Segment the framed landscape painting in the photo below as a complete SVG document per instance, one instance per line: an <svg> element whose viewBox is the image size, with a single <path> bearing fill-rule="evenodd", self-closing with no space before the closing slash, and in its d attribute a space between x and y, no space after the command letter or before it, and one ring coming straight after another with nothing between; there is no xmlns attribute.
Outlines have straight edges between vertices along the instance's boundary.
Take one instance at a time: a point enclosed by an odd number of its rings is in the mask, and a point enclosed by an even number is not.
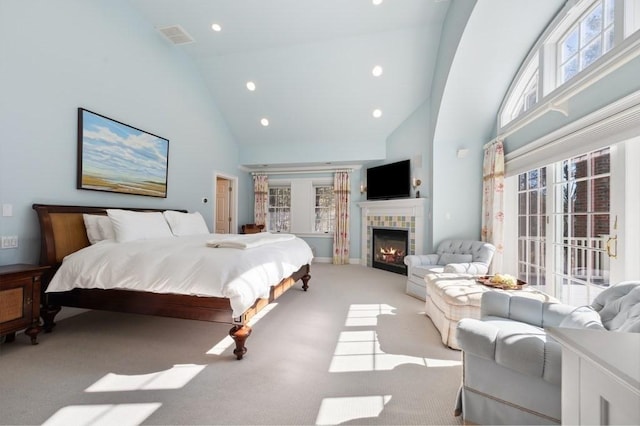
<svg viewBox="0 0 640 426"><path fill-rule="evenodd" d="M82 108L78 108L78 162L77 189L83 189L167 198L167 180L169 141L163 138Z"/></svg>

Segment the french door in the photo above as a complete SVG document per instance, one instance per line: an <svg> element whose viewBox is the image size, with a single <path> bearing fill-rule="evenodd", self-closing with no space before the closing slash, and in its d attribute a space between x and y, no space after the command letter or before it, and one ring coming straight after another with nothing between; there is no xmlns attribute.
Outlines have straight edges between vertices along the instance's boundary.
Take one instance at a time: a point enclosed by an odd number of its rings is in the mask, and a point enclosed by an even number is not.
<svg viewBox="0 0 640 426"><path fill-rule="evenodd" d="M538 286L565 302L577 306L589 304L596 295L611 284L611 259L617 256L617 217L611 213L611 181L612 165L611 156L612 148L608 147L574 157L518 175L518 277L530 284Z"/></svg>

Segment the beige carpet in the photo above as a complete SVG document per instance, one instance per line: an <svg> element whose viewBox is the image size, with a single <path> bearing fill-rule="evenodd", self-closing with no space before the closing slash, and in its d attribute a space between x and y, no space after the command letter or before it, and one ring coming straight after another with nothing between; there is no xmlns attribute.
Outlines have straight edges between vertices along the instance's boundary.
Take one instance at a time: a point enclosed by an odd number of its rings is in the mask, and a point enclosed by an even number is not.
<svg viewBox="0 0 640 426"><path fill-rule="evenodd" d="M299 283L278 300L276 305L254 325L252 335L247 342L248 353L241 362L234 359L227 335L229 325L186 320L93 311L59 321L54 333L40 335L38 346L31 346L25 335L18 335L15 342L0 344L0 423L65 425L80 424L114 424L120 426L140 424L280 424L284 425L343 424L407 425L412 424L461 424L461 419L453 416L454 400L461 379L460 352L445 348L429 318L424 315L424 303L404 293L406 276L355 265L313 264L309 292L303 292Z"/></svg>

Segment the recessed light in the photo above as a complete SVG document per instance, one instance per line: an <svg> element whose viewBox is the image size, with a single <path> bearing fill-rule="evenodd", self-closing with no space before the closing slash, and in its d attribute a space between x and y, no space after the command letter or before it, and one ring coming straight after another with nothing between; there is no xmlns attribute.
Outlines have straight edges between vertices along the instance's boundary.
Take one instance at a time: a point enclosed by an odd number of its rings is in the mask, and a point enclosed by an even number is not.
<svg viewBox="0 0 640 426"><path fill-rule="evenodd" d="M380 118L382 115L382 111L379 109L375 109L372 113L373 117L378 118Z"/></svg>
<svg viewBox="0 0 640 426"><path fill-rule="evenodd" d="M250 91L254 91L256 90L256 86L254 82L252 81L248 81L246 84L247 89Z"/></svg>
<svg viewBox="0 0 640 426"><path fill-rule="evenodd" d="M262 118L260 121L261 125L265 127L269 125L269 120L266 118Z"/></svg>
<svg viewBox="0 0 640 426"><path fill-rule="evenodd" d="M381 76L383 74L383 70L382 66L378 65L375 65L372 70L372 74L377 77Z"/></svg>
<svg viewBox="0 0 640 426"><path fill-rule="evenodd" d="M215 23L214 22L211 26L212 30L216 32L220 32L222 29L222 28L219 24Z"/></svg>
<svg viewBox="0 0 640 426"><path fill-rule="evenodd" d="M373 5L377 6L381 4L384 1L382 0L372 0Z"/></svg>

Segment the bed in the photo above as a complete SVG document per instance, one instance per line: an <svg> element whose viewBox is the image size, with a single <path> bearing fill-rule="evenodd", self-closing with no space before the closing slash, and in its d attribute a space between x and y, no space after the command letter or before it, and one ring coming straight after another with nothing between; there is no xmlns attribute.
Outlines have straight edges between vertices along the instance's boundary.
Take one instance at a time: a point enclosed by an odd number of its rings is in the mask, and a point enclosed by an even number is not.
<svg viewBox="0 0 640 426"><path fill-rule="evenodd" d="M40 265L51 267L42 278L42 313L44 332L51 332L55 325L54 319L62 307L71 307L173 317L232 324L229 334L235 342L234 356L240 361L247 351L245 343L252 330L248 323L251 318L301 280L303 291L307 291L310 278L311 249L303 241L295 237L287 241L280 241L248 249L225 247L221 234L197 235L175 237L170 244L164 239L128 242L102 241L97 244L90 243L83 215L105 215L114 209L105 207L34 204L40 227L41 246ZM133 256L142 256L146 250L156 257L138 263L152 266L143 271L141 280L158 281L149 277L170 263L173 240L188 247L178 249L186 260L200 254L207 257L190 266L177 270L194 282L193 286L176 291L165 288L142 289L137 286L130 288L121 283L110 286L105 276L119 282L116 272L122 267L114 268L95 283L81 288L75 288L73 273L88 274L86 262L97 264L95 270L105 271L110 268L106 253L133 250L138 252L122 256L121 260ZM203 290L207 281L216 281L217 277L202 280L202 276L213 277L218 268L210 264L208 258L221 258L223 263L231 263L231 259L239 259L234 267L236 272L223 274L228 281L233 274L233 283L239 290L230 291L232 283L226 282L219 284L223 290ZM291 250L305 253L301 259L299 253L295 260L279 261ZM117 210L129 212L163 212L167 210L126 208ZM261 262L271 268L267 272L255 259L263 255L272 257ZM260 295L247 304L247 297L252 291ZM253 281L272 279L260 287ZM257 233L236 238L261 238ZM159 243L151 250L147 250L150 242ZM240 303L236 293L241 294L245 299ZM167 277L161 284L173 280ZM174 210L179 213L188 213L184 210Z"/></svg>

